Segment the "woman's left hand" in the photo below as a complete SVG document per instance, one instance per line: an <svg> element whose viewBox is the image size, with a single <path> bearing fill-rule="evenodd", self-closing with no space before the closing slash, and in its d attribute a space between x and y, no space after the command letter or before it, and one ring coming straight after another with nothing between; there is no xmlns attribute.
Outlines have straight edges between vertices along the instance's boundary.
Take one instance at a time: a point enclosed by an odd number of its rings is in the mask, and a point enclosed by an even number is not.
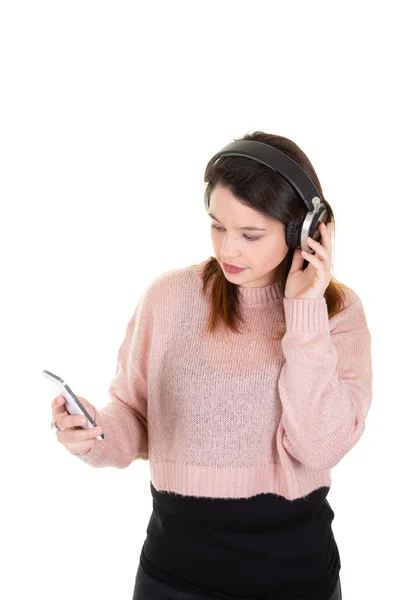
<svg viewBox="0 0 400 600"><path fill-rule="evenodd" d="M331 279L332 250L331 235L332 225L330 222L326 224L320 223L321 243L317 242L310 238L307 239L307 243L311 249L315 250L315 254L311 254L302 250L301 248L294 251L291 269L288 275L285 288L285 298L294 299L322 299ZM310 264L302 271L303 259L308 260Z"/></svg>

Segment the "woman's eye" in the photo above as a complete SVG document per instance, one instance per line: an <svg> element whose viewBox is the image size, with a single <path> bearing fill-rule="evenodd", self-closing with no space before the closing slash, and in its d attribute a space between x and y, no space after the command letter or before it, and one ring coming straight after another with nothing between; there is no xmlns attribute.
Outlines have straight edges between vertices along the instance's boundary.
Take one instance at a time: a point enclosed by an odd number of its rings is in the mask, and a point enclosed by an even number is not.
<svg viewBox="0 0 400 600"><path fill-rule="evenodd" d="M259 237L254 237L248 236L244 234L243 234L245 239L247 239L249 241L255 241L259 239ZM221 231L222 229L222 228L217 226L213 224L212 225L211 227L217 230L217 231Z"/></svg>

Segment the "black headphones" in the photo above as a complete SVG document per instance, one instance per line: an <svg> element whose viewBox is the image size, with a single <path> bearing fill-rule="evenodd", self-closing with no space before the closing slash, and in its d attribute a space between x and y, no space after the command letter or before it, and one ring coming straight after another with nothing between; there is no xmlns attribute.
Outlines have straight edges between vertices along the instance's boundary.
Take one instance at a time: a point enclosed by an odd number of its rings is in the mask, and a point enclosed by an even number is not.
<svg viewBox="0 0 400 600"><path fill-rule="evenodd" d="M251 140L239 140L225 146L210 159L207 165L205 175L211 164L215 162L222 156L241 156L252 159L265 165L281 174L296 190L306 205L309 212L304 216L289 223L285 228L286 245L290 248L295 249L300 248L311 254L316 252L307 245L307 238L310 237L319 242L321 238L319 224L327 221L328 215L327 205L319 197L319 193L307 173L291 158L281 151L265 143ZM204 197L205 206L208 213L208 202L205 192Z"/></svg>

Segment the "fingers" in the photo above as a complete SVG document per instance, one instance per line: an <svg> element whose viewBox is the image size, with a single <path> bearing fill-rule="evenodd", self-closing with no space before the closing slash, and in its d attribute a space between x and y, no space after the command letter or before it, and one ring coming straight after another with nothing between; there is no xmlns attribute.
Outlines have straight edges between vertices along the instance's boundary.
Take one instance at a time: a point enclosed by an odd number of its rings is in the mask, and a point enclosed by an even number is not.
<svg viewBox="0 0 400 600"><path fill-rule="evenodd" d="M103 432L99 426L95 428L91 427L83 429L83 426L87 424L88 420L84 415L74 415L69 413L66 407L66 401L64 397L58 396L52 400L51 405L53 416L53 425L57 420L57 426L61 429L56 432L57 440L65 446L68 451L75 455L82 455L88 453L96 442L96 438ZM78 396L78 398L88 412L92 417L94 410L92 406L85 398Z"/></svg>
<svg viewBox="0 0 400 600"><path fill-rule="evenodd" d="M53 426L57 420L57 424L59 427L58 421L61 417L69 414L67 410L66 411L65 400L66 399L62 398L62 401L59 401L58 397L53 400L51 404L52 412L52 424Z"/></svg>
<svg viewBox="0 0 400 600"><path fill-rule="evenodd" d="M60 429L64 429L77 427L81 427L87 423L87 418L83 415L70 415L67 411L61 414L57 419L57 425Z"/></svg>
<svg viewBox="0 0 400 600"><path fill-rule="evenodd" d="M328 252L326 250L323 245L313 239L313 238L309 237L308 239L307 237L307 244L311 247L309 248L314 249L317 254L318 255L324 260L328 260L329 256Z"/></svg>
<svg viewBox="0 0 400 600"><path fill-rule="evenodd" d="M66 411L65 404L65 398L62 396L58 396L51 401L51 406L53 415L53 419L57 416L62 414Z"/></svg>
<svg viewBox="0 0 400 600"><path fill-rule="evenodd" d="M80 429L74 429L68 428L63 431L57 431L56 434L59 442L63 444L73 444L83 442L95 438L101 434L101 429L98 425L96 428Z"/></svg>
<svg viewBox="0 0 400 600"><path fill-rule="evenodd" d="M57 426L61 429L71 428L76 427L81 427L87 424L88 420L84 415L70 415L66 407L66 401L63 396L54 398L51 404L52 408L53 418L53 424L57 418ZM86 409L92 414L93 411L89 411L89 403L83 398L78 396L79 400L83 403Z"/></svg>

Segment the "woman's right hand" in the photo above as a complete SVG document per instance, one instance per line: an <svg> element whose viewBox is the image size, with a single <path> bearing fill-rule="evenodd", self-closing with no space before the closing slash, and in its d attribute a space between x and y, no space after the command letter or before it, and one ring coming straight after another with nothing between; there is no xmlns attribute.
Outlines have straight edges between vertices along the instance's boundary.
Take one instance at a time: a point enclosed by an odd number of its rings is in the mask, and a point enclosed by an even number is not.
<svg viewBox="0 0 400 600"><path fill-rule="evenodd" d="M74 455L83 455L89 452L92 447L96 442L96 439L102 432L100 427L83 429L82 425L87 423L87 418L83 415L70 415L66 408L65 404L66 400L63 396L58 396L53 399L51 404L53 419L52 424L55 424L64 431L56 431L58 441L65 446L68 451ZM83 405L88 413L93 417L93 407L85 398L77 396L77 397Z"/></svg>

